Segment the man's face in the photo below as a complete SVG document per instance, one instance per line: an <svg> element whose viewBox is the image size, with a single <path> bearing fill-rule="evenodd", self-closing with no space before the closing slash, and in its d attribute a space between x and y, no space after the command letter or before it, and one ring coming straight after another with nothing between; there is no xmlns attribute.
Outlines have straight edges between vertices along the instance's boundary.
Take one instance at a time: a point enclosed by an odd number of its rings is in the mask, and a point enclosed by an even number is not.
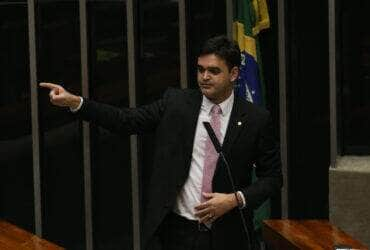
<svg viewBox="0 0 370 250"><path fill-rule="evenodd" d="M218 104L222 102L228 98L232 92L233 88L233 81L235 81L237 77L239 72L237 67L233 67L230 71L228 68L225 61L216 55L214 54L209 54L198 57L198 65L197 76L198 84L202 93L209 99L213 102Z"/></svg>

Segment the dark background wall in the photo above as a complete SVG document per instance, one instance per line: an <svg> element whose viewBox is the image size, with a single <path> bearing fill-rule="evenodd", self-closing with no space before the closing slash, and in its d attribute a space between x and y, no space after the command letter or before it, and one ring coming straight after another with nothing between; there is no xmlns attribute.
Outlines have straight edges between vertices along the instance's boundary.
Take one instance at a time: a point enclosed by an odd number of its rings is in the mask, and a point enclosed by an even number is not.
<svg viewBox="0 0 370 250"><path fill-rule="evenodd" d="M27 5L23 3L16 4L0 5L0 51L1 49L0 64L1 69L0 76L0 217L10 218L24 227L29 230L33 230L34 224L34 218L33 205L34 201L33 192L33 187L31 121L31 109L29 79L29 64L28 41L27 14Z"/></svg>
<svg viewBox="0 0 370 250"><path fill-rule="evenodd" d="M360 0L355 4L342 0L336 1L337 30L338 64L337 79L338 77L338 110L340 110L338 122L341 131L339 141L340 154L345 155L370 155L370 129L369 131L370 123L370 50L370 31L365 26L368 22L368 14L370 10L370 2L365 0Z"/></svg>
<svg viewBox="0 0 370 250"><path fill-rule="evenodd" d="M288 0L286 14L287 50L287 68L288 142L289 216L293 218L328 218L328 170L330 162L329 88L328 79L328 8L327 1L316 0L312 1L298 1Z"/></svg>

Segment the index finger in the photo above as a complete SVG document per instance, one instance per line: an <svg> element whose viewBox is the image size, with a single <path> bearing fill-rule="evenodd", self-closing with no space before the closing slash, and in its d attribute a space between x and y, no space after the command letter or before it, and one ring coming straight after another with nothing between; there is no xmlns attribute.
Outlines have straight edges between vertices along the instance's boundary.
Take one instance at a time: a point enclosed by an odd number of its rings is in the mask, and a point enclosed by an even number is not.
<svg viewBox="0 0 370 250"><path fill-rule="evenodd" d="M51 90L52 90L56 88L58 88L61 86L56 84L43 82L38 85L41 87L47 88Z"/></svg>
<svg viewBox="0 0 370 250"><path fill-rule="evenodd" d="M201 210L208 207L210 205L208 201L203 203L202 203L196 206L195 209L197 210Z"/></svg>

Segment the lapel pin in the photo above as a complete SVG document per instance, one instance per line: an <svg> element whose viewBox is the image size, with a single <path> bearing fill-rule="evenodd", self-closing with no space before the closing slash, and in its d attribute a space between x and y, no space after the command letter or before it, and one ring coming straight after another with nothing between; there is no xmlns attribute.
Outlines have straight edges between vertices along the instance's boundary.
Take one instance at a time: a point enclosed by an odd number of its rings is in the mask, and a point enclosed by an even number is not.
<svg viewBox="0 0 370 250"><path fill-rule="evenodd" d="M237 123L238 126L241 126L242 124L241 120L240 122L239 120Z"/></svg>

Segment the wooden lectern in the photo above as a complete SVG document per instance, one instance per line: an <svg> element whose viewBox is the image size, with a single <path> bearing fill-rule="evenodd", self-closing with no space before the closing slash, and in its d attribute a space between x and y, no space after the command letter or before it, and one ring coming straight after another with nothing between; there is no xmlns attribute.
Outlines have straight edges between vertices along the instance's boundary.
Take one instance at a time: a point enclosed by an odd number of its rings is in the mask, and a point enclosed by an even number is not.
<svg viewBox="0 0 370 250"><path fill-rule="evenodd" d="M265 220L263 223L263 236L264 240L270 249L279 250L304 249L302 250L311 249L318 250L323 249L331 250L340 249L344 250L353 249L369 249L358 241L354 239L349 235L332 225L326 220Z"/></svg>
<svg viewBox="0 0 370 250"><path fill-rule="evenodd" d="M0 220L0 249L3 250L63 250L64 248L58 246L52 243L40 238L36 236L5 221Z"/></svg>

